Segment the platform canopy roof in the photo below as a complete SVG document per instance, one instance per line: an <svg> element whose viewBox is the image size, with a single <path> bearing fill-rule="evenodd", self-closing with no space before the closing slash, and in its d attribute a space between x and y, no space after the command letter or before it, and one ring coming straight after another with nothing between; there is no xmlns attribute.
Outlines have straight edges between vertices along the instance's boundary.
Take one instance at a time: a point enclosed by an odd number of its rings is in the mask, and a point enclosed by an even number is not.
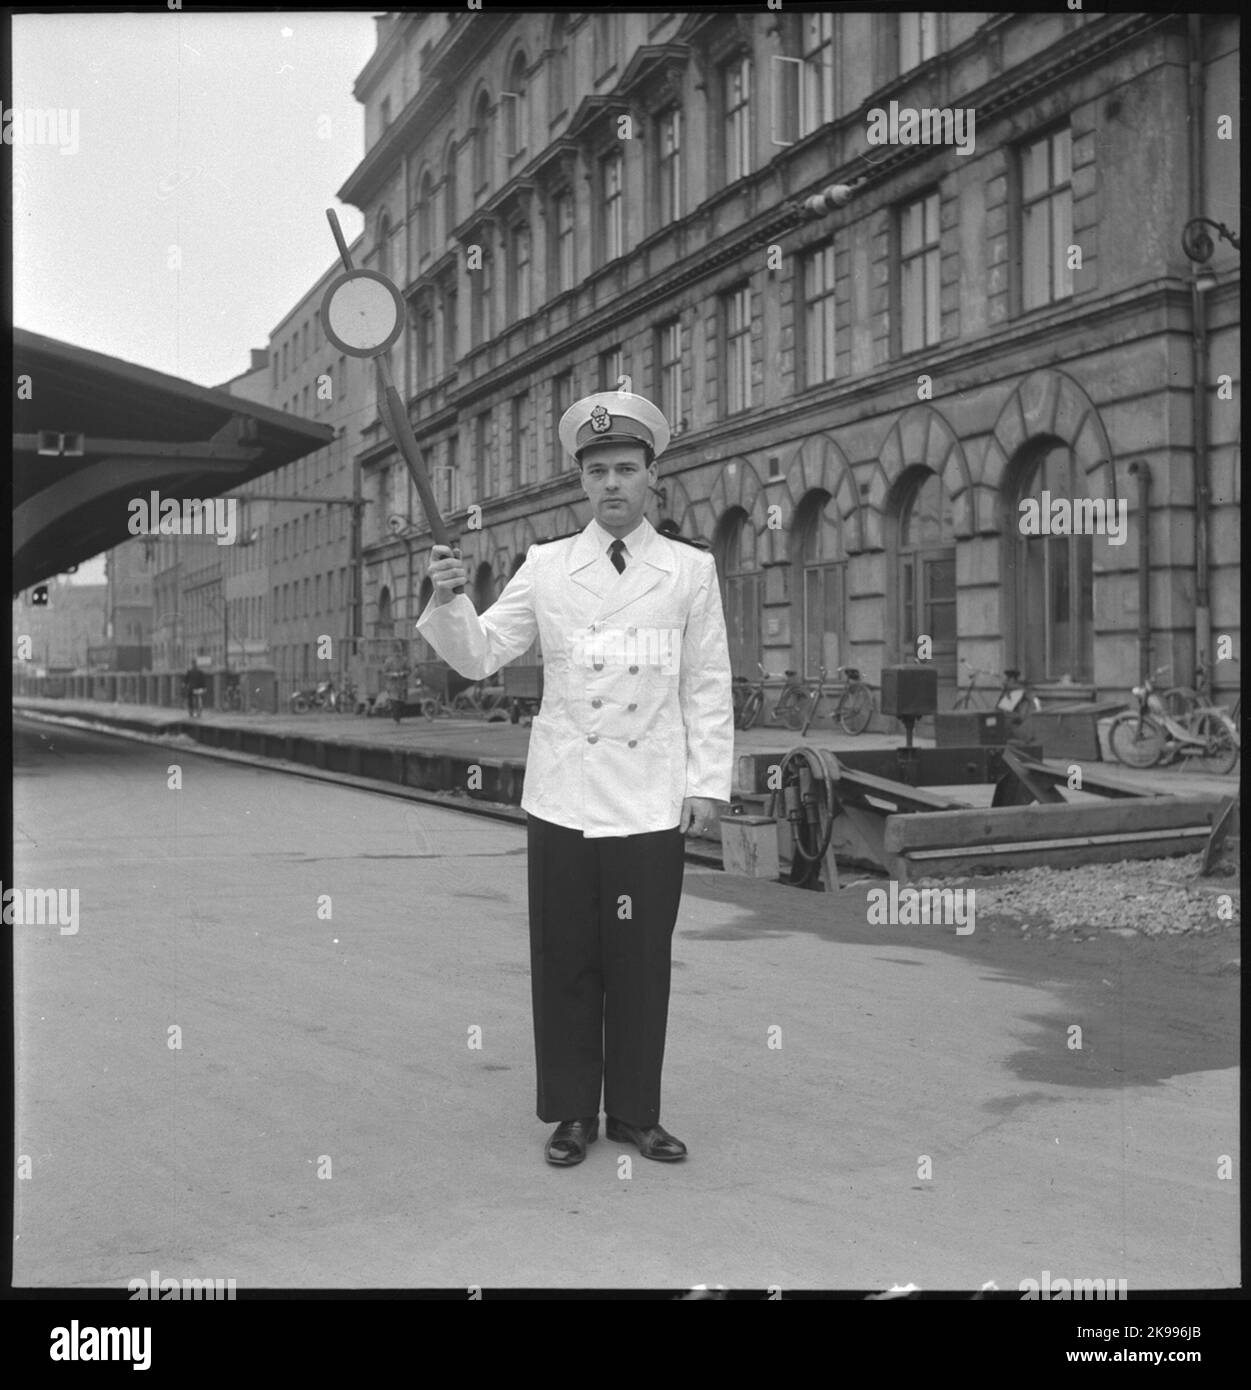
<svg viewBox="0 0 1251 1390"><path fill-rule="evenodd" d="M228 493L324 446L334 438L334 430L216 388L210 388L15 327L14 331L13 550L12 590L14 594L131 539L132 499L205 499Z"/></svg>

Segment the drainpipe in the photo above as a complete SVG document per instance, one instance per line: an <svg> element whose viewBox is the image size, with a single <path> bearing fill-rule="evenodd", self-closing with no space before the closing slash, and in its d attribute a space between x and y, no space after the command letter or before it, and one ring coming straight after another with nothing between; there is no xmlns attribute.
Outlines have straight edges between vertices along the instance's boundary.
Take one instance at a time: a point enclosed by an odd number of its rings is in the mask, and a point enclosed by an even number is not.
<svg viewBox="0 0 1251 1390"><path fill-rule="evenodd" d="M1207 399L1208 351L1205 297L1199 286L1200 272L1194 271L1191 278L1192 314L1193 431L1195 507L1195 566L1194 659L1196 666L1202 654L1211 655L1209 563L1209 525L1210 493L1207 448ZM1189 84L1190 184L1190 217L1203 216L1204 185L1203 178L1204 143L1203 138L1204 78L1202 66L1202 19L1195 13L1188 17L1187 39Z"/></svg>
<svg viewBox="0 0 1251 1390"><path fill-rule="evenodd" d="M1144 459L1136 459L1129 466L1129 473L1137 478L1139 508L1138 600L1139 683L1145 682L1152 670L1151 657L1149 505L1150 472Z"/></svg>

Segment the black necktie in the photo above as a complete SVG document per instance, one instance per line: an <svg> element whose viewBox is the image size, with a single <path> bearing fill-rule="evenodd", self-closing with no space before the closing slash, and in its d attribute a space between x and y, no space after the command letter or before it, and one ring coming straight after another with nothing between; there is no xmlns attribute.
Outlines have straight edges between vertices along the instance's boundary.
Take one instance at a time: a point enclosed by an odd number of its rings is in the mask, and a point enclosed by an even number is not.
<svg viewBox="0 0 1251 1390"><path fill-rule="evenodd" d="M624 541L619 538L614 540L610 548L610 557L613 564L619 573L623 573L626 566L626 563L622 553L624 549Z"/></svg>

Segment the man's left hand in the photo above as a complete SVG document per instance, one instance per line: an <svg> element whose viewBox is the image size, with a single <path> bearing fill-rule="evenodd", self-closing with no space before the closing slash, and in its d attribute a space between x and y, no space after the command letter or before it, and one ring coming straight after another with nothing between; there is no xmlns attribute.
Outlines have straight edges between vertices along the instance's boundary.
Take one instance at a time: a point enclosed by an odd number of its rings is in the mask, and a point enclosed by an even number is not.
<svg viewBox="0 0 1251 1390"><path fill-rule="evenodd" d="M684 799L679 827L680 833L709 834L717 820L717 803L714 799L698 797L688 797Z"/></svg>

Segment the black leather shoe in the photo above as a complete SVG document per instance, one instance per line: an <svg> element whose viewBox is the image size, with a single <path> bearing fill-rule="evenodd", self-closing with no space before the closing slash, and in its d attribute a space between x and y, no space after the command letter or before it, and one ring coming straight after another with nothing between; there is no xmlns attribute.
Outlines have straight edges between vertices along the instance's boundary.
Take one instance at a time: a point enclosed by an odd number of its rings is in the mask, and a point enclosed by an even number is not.
<svg viewBox="0 0 1251 1390"><path fill-rule="evenodd" d="M546 1147L545 1155L549 1163L559 1166L570 1166L581 1162L585 1159L588 1145L598 1139L599 1118L595 1117L562 1121L553 1133Z"/></svg>
<svg viewBox="0 0 1251 1390"><path fill-rule="evenodd" d="M679 1161L687 1156L687 1147L658 1124L643 1129L632 1126L608 1116L606 1126L606 1137L611 1140L617 1140L635 1144L644 1158L660 1161Z"/></svg>

